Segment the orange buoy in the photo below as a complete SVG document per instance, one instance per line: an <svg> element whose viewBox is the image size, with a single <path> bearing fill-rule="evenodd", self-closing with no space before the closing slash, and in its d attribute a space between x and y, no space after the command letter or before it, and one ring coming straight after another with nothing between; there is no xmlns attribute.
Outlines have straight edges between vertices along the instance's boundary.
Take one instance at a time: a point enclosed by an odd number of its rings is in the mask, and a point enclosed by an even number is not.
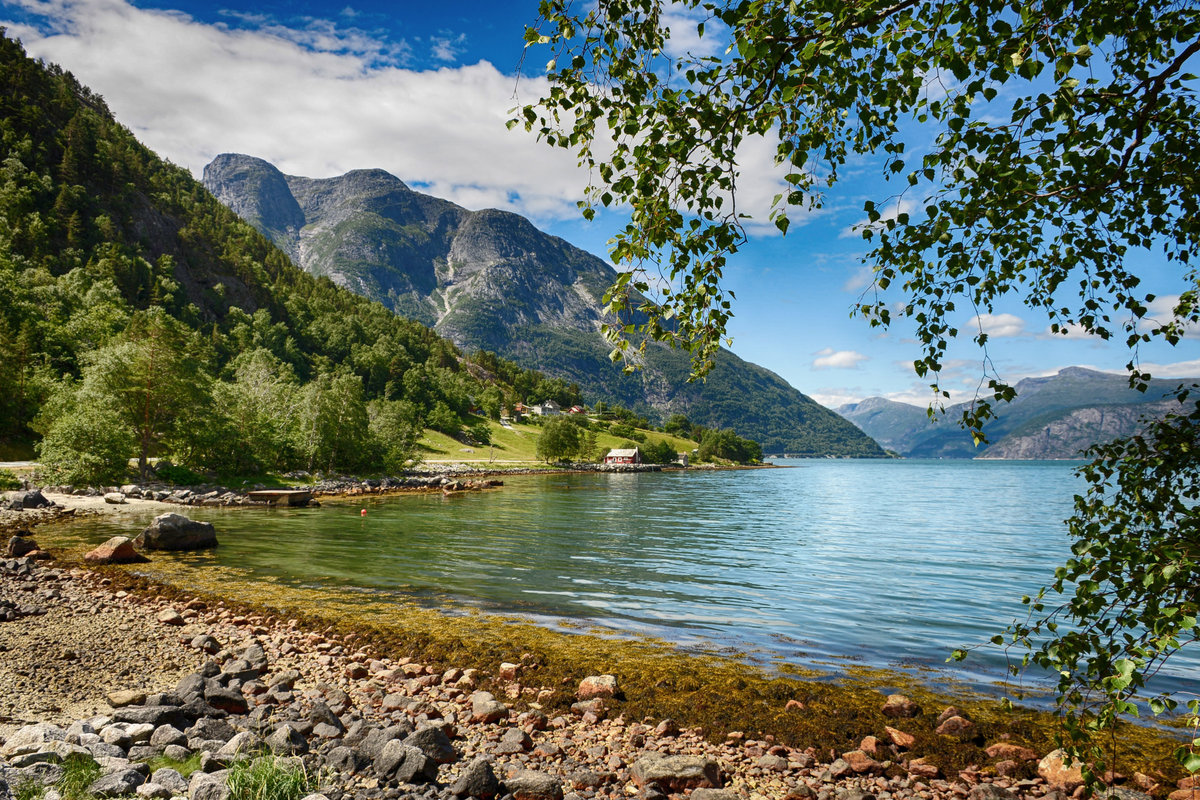
<svg viewBox="0 0 1200 800"><path fill-rule="evenodd" d="M367 515L367 511L365 508L361 510L360 514L365 517Z"/></svg>

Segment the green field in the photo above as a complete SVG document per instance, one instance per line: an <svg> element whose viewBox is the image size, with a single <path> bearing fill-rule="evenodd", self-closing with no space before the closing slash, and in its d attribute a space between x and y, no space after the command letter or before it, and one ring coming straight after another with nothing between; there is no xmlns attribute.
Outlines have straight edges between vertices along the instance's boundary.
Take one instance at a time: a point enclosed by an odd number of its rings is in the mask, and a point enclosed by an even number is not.
<svg viewBox="0 0 1200 800"><path fill-rule="evenodd" d="M536 448L541 429L540 425L517 423L507 426L491 420L486 420L491 431L492 445L467 445L433 429L426 429L419 443L421 458L428 463L451 462L489 462L499 464L520 463L528 466L543 463L536 457ZM695 441L659 432L642 430L648 441L667 440L679 452L689 452L698 447ZM597 437L597 450L599 455L610 449L620 447L626 440L606 432L598 432ZM468 421L470 425L484 420L473 416Z"/></svg>

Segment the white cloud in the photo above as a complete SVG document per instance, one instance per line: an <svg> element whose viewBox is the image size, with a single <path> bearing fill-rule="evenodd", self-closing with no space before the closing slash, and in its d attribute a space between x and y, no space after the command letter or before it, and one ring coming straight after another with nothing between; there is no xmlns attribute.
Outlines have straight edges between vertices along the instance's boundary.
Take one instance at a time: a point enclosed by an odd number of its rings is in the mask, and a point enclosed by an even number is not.
<svg viewBox="0 0 1200 800"><path fill-rule="evenodd" d="M852 369L857 367L860 362L868 360L869 357L855 351L849 350L836 351L831 348L826 348L816 353L817 357L813 362L812 366L816 369Z"/></svg>
<svg viewBox="0 0 1200 800"><path fill-rule="evenodd" d="M844 229L840 232L839 237L843 239L850 238L861 239L864 230L868 228L875 230L881 230L887 221L896 220L901 213L910 215L918 210L918 204L913 200L904 197L900 197L887 204L880 213L880 219L873 223L865 221Z"/></svg>
<svg viewBox="0 0 1200 800"><path fill-rule="evenodd" d="M467 38L465 34L446 34L446 35L431 38L431 55L436 60L451 63L457 60L459 55L464 51Z"/></svg>
<svg viewBox="0 0 1200 800"><path fill-rule="evenodd" d="M662 17L663 24L670 29L670 38L666 41L665 51L668 56L675 58L687 56L704 57L715 56L723 52L728 43L727 30L718 20L713 19L691 7L676 3L666 5ZM703 22L705 26L703 38L699 34L698 25Z"/></svg>
<svg viewBox="0 0 1200 800"><path fill-rule="evenodd" d="M973 334L978 331L987 334L991 338L1017 337L1025 333L1025 321L1016 315L1007 313L999 314L984 314L978 315L969 321L964 332Z"/></svg>
<svg viewBox="0 0 1200 800"><path fill-rule="evenodd" d="M473 208L492 206L518 211L538 219L574 218L586 179L570 153L545 146L520 129L508 131L504 124L515 104L515 80L486 63L420 72L381 62L400 57L387 43L358 30L312 21L300 30L283 28L267 20L238 20L238 27L202 24L182 13L137 8L121 0L16 0L15 5L45 19L46 31L9 23L10 35L18 35L32 55L59 63L104 97L116 116L153 150L198 175L206 163L221 152L242 152L269 160L287 173L312 177L336 176L355 168L380 167L429 192ZM520 87L523 94L538 97L546 87L542 80L525 78Z"/></svg>

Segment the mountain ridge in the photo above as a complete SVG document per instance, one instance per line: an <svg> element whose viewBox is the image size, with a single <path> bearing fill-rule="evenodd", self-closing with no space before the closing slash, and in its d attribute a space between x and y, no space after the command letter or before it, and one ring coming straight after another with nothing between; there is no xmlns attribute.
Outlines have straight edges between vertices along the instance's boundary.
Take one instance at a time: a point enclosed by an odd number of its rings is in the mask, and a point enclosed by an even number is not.
<svg viewBox="0 0 1200 800"><path fill-rule="evenodd" d="M1054 375L1026 378L1016 384L1017 397L1012 403L996 405L997 416L983 428L990 442L976 447L969 433L956 425L967 403L947 407L944 414L931 420L924 408L876 396L835 409L890 450L907 457L1010 459L1078 459L1089 446L1136 433L1145 417L1159 418L1181 407L1177 401L1165 398L1181 383L1190 383L1196 379L1154 379L1143 393L1130 387L1126 377L1075 366L1064 368Z"/></svg>
<svg viewBox="0 0 1200 800"><path fill-rule="evenodd" d="M604 294L618 273L603 260L537 228L521 215L494 209L473 211L411 189L400 179L381 170L355 170L341 176L319 179L285 175L267 161L242 154L221 154L204 169L204 184L216 197L274 241L305 270L382 303L402 315L427 324L465 350L487 349L518 363L579 384L590 401L615 402L654 417L684 412L694 423L714 428L730 427L763 445L764 451L819 455L882 456L882 450L860 431L794 388L776 374L722 350L704 384L689 383L690 364L686 353L647 341L638 371L630 375L607 358L611 345L602 336Z"/></svg>

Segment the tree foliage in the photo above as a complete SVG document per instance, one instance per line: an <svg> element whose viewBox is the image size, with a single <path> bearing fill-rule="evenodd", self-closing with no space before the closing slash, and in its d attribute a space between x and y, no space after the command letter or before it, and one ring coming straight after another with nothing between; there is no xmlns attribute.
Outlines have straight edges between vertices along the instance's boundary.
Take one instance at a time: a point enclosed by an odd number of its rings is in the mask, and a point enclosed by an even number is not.
<svg viewBox="0 0 1200 800"><path fill-rule="evenodd" d="M582 441L580 428L569 419L561 416L551 418L544 424L536 446L536 454L538 458L549 463L575 457L580 452Z"/></svg>
<svg viewBox="0 0 1200 800"><path fill-rule="evenodd" d="M962 416L979 439L995 403L1013 399L1014 391L988 366L986 331L959 331L958 318L994 312L998 303L1018 300L1046 317L1053 332L1124 338L1131 384L1142 387L1149 377L1138 365L1138 347L1154 339L1174 344L1200 319L1200 281L1193 260L1200 234L1200 134L1194 70L1200 50L1200 7L1171 0L1083 0L1066 4L1014 0L802 0L609 0L581 8L565 0L543 0L539 25L527 31L526 43L549 53L549 92L515 119L555 146L572 149L594 178L581 209L590 219L598 206L628 208L629 222L614 239L610 256L626 270L609 293L611 309L629 322L609 331L619 340L638 332L691 347L696 374L709 368L733 311L722 273L748 235L738 198L739 157L754 140L767 140L787 189L776 198L770 220L786 234L790 214L816 207L853 158L878 164L896 190L865 205L873 283L854 309L873 326L912 325L919 345L916 373L930 380L936 404L947 347L962 334L984 348L982 393ZM1069 523L1076 553L1047 591L1064 597L1061 607L1031 599L1033 618L1011 631L1035 663L1059 671L1069 752L1089 760L1100 756L1091 734L1129 712L1164 658L1196 641L1197 443L1200 433L1194 396L1180 387L1181 412L1127 440L1099 448L1083 474L1089 485ZM1147 252L1177 266L1180 292L1165 313L1150 314L1155 297L1141 288L1133 257ZM648 302L649 276L665 279L668 289Z"/></svg>

